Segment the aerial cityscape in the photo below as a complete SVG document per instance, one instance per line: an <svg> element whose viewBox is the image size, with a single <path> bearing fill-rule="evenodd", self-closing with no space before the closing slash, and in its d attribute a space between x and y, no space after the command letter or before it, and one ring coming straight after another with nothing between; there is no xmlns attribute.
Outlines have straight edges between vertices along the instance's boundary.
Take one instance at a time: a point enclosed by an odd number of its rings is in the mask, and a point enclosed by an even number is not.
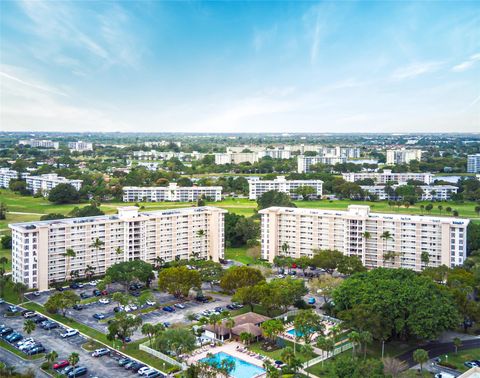
<svg viewBox="0 0 480 378"><path fill-rule="evenodd" d="M480 377L480 5L472 1L444 2L192 2L176 1L86 2L27 0L0 2L0 356L0 378L66 377L107 378L129 377L226 378L341 378Z"/></svg>

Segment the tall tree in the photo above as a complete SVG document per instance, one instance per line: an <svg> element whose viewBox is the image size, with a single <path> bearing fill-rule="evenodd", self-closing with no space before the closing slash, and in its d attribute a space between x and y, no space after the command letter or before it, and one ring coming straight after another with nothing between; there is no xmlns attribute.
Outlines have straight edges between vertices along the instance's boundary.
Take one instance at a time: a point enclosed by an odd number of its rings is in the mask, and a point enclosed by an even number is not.
<svg viewBox="0 0 480 378"><path fill-rule="evenodd" d="M70 248L67 248L65 252L65 253L61 254L66 258L66 265L64 281L66 282L70 270L70 266L71 258L75 258L76 256L76 254L74 250Z"/></svg>

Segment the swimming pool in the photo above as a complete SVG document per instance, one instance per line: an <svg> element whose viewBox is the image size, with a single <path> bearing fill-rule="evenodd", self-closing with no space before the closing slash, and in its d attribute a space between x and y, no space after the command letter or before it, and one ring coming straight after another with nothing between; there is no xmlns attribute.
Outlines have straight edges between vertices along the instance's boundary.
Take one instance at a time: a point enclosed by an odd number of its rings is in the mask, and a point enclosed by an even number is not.
<svg viewBox="0 0 480 378"><path fill-rule="evenodd" d="M296 332L297 331L293 328L289 330L285 333L287 333L292 336L295 337L299 337L299 338L303 337L303 332L300 331ZM309 334L312 333L311 331Z"/></svg>
<svg viewBox="0 0 480 378"><path fill-rule="evenodd" d="M217 364L226 359L234 362L235 366L234 370L229 374L235 378L252 378L265 373L265 370L259 367L239 358L235 357L223 352L219 352L211 357L207 357L200 360L202 362L208 363L209 365Z"/></svg>

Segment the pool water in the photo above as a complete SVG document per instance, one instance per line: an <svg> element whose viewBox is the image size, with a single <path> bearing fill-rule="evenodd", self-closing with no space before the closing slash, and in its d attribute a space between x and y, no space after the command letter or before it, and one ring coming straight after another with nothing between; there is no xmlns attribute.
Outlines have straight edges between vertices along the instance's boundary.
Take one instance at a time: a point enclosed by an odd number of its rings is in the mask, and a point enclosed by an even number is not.
<svg viewBox="0 0 480 378"><path fill-rule="evenodd" d="M300 338L304 336L303 332L299 331L298 332L293 328L289 330L288 329L287 333L292 336L294 337L298 337ZM311 333L310 331L309 335Z"/></svg>
<svg viewBox="0 0 480 378"><path fill-rule="evenodd" d="M235 357L223 352L219 352L211 357L207 357L200 360L202 362L212 365L217 364L226 359L234 362L235 366L234 370L229 374L235 378L252 378L265 373L265 370L259 367L239 358Z"/></svg>

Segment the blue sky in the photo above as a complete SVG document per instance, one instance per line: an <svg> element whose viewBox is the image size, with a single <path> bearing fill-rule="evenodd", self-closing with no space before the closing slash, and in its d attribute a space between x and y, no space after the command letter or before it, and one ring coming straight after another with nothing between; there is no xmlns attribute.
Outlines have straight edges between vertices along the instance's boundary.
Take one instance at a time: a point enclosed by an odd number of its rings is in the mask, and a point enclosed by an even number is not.
<svg viewBox="0 0 480 378"><path fill-rule="evenodd" d="M4 1L0 3L0 120L2 130L99 131L279 132L480 132L480 2L368 2L364 1L326 2L188 2L124 1L120 2Z"/></svg>

